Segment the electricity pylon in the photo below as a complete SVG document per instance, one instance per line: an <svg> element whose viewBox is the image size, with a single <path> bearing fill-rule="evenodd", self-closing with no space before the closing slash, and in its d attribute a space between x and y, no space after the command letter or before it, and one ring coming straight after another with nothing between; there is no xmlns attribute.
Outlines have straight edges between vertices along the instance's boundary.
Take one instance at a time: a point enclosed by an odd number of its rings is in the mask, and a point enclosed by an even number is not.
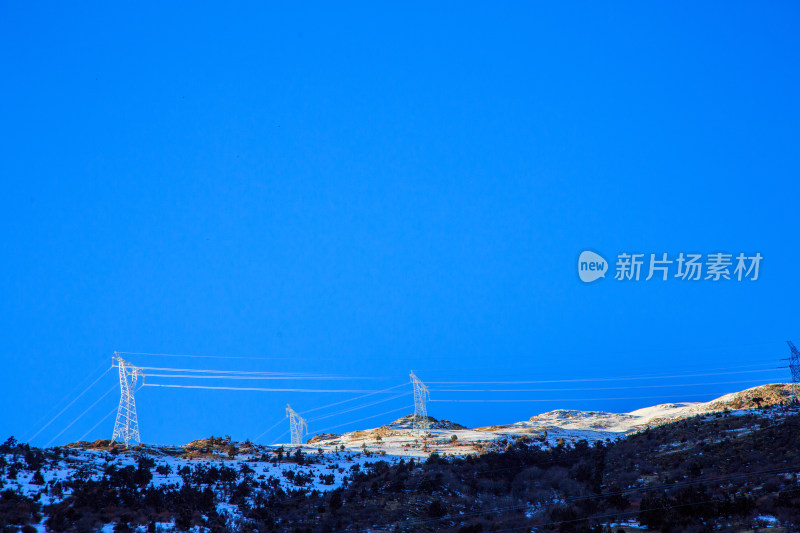
<svg viewBox="0 0 800 533"><path fill-rule="evenodd" d="M798 403L798 395L800 392L800 353L791 341L787 341L791 352L789 368L790 368L792 376L792 398L794 403Z"/></svg>
<svg viewBox="0 0 800 533"><path fill-rule="evenodd" d="M287 404L286 413L290 421L291 443L294 446L298 446L302 445L302 440L304 435L307 431L307 427L306 420L303 418Z"/></svg>
<svg viewBox="0 0 800 533"><path fill-rule="evenodd" d="M425 432L429 429L430 423L427 414L426 403L429 398L429 393L428 389L411 370L410 376L414 394L415 409L414 416L412 420L412 430L418 430Z"/></svg>
<svg viewBox="0 0 800 533"><path fill-rule="evenodd" d="M124 442L127 448L132 440L141 444L134 397L135 387L140 375L144 381L144 376L139 368L132 365L121 357L116 351L113 359L119 368L120 390L120 400L112 440L116 442Z"/></svg>

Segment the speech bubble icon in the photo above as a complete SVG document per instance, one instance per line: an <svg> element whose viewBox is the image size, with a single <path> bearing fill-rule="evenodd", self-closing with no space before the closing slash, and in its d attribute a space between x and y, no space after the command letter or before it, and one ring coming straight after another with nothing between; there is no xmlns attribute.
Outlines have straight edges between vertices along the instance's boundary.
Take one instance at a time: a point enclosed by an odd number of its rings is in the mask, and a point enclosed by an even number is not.
<svg viewBox="0 0 800 533"><path fill-rule="evenodd" d="M578 266L578 271L581 281L588 283L604 277L608 269L608 263L603 257L596 253L591 251L584 251L579 255Z"/></svg>

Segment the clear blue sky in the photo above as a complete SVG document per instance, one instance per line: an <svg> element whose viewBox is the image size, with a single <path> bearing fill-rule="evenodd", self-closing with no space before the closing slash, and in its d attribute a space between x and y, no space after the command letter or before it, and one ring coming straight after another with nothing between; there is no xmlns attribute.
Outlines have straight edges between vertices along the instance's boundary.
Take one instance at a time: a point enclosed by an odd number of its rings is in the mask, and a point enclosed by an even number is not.
<svg viewBox="0 0 800 533"><path fill-rule="evenodd" d="M285 386L379 390L405 381L411 368L425 381L550 380L690 373L719 368L767 368L788 355L784 340L800 340L799 172L800 10L796 2L562 4L431 4L264 7L261 2L235 5L76 5L3 2L0 8L2 230L0 420L1 436L29 437L100 373L114 350L276 359L202 359L130 356L137 364L185 368L257 370L380 378L371 380L279 382ZM300 412L353 396L348 394L251 392L143 388L137 395L143 441L178 443L213 434L252 439L281 418L287 401ZM613 390L508 393L440 392L451 385L431 385L433 399L538 399L534 402L431 402L429 414L472 425L517 421L554 408L629 410L665 401L704 400L749 384L671 387L691 380L666 378L640 381L560 383L563 388L620 386ZM577 256L588 248L612 260L617 253L759 252L764 257L757 282L617 282L610 277L587 285L577 279ZM33 441L40 445L78 439L119 401L111 371ZM313 431L404 406L406 397L310 424ZM694 377L697 383L787 379L789 371ZM114 419L108 418L88 438L110 438ZM340 428L370 427L391 420L403 411ZM55 436L97 400L97 404L62 434Z"/></svg>

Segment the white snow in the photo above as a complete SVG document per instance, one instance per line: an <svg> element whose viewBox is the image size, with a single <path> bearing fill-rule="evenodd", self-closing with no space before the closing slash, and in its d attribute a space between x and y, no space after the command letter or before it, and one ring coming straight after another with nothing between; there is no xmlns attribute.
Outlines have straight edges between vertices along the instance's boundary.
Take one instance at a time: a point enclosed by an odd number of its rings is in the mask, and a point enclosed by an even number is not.
<svg viewBox="0 0 800 533"><path fill-rule="evenodd" d="M376 429L351 432L300 446L306 463L301 465L286 459L295 453L296 447L286 444L282 461L275 460L276 446L256 446L251 454L240 453L236 458L208 455L202 458L192 459L170 455L185 451L184 447L152 446L148 455L155 460L151 484L157 487L167 485L182 486L184 482L179 470L186 466L227 467L240 471L246 465L255 481L276 484L285 490L307 490L328 491L346 484L354 469L360 469L379 461L394 463L412 458L423 459L435 452L441 455L461 456L487 450L501 450L507 445L523 439L531 445L554 446L560 442L615 440L650 427L697 415L707 415L725 409L723 404L736 398L736 393L703 403L671 403L652 406L627 413L612 413L600 411L556 410L534 416L528 420L504 425L467 429L454 429L457 425L439 420L425 434L411 430L408 416ZM80 476L87 479L101 479L110 464L120 468L138 464L134 453L111 454L105 451L64 448L64 453L54 465L49 460L41 470L44 480L43 486L31 483L34 473L20 468L15 479L4 478L5 488L13 488L27 496L40 495L42 505L51 504L70 494L65 486L60 496L53 492L54 485ZM234 518L238 517L238 507L222 502L218 507L219 512ZM170 466L170 472L165 475L156 472L156 467ZM13 454L5 454L7 464L15 463ZM729 411L734 416L752 412L748 410ZM24 459L18 455L16 460L25 465ZM265 452L270 461L260 460ZM163 528L169 531L171 524L162 524ZM769 522L772 517L760 517Z"/></svg>

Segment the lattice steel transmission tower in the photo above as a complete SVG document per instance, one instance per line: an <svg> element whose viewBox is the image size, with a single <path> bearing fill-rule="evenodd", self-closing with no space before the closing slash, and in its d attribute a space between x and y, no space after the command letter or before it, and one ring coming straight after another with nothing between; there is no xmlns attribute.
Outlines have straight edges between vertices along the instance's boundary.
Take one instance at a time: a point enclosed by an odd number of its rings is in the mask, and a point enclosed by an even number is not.
<svg viewBox="0 0 800 533"><path fill-rule="evenodd" d="M413 388L415 409L414 416L412 420L412 430L419 430L423 432L427 431L430 427L430 423L427 414L426 404L429 398L429 393L428 389L411 370L410 375Z"/></svg>
<svg viewBox="0 0 800 533"><path fill-rule="evenodd" d="M307 427L306 420L303 418L287 404L286 413L289 418L290 422L291 444L294 446L298 446L302 445L302 440L305 433L307 433Z"/></svg>
<svg viewBox="0 0 800 533"><path fill-rule="evenodd" d="M798 394L800 394L800 353L791 341L787 341L791 354L789 360L790 361L789 366L792 376L792 397L794 403L798 403Z"/></svg>
<svg viewBox="0 0 800 533"><path fill-rule="evenodd" d="M116 442L124 442L127 448L132 440L141 444L134 396L135 388L140 375L144 381L144 376L139 368L130 364L115 352L113 359L119 368L120 390L120 400L112 440Z"/></svg>

